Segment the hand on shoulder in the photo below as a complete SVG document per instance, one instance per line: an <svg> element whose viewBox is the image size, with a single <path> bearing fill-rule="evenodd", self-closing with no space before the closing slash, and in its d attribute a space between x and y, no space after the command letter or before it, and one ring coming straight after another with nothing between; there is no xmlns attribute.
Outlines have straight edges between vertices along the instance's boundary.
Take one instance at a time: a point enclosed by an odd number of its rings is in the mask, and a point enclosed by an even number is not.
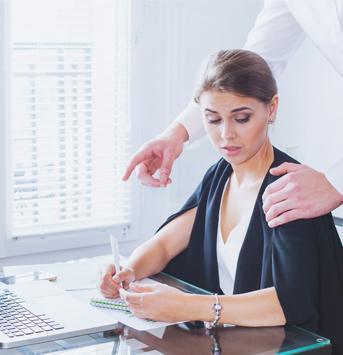
<svg viewBox="0 0 343 355"><path fill-rule="evenodd" d="M302 219L314 218L328 213L340 206L343 202L343 196L332 186L323 173L317 171L305 165L286 162L275 168L271 169L271 174L282 177L267 187L263 195L263 207L269 227L276 227L291 221Z"/></svg>

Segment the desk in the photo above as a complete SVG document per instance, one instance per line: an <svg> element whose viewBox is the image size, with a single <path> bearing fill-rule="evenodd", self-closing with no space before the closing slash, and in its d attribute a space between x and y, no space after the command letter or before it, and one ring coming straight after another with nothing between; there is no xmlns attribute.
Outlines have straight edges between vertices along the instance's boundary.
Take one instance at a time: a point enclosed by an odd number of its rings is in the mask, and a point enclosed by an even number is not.
<svg viewBox="0 0 343 355"><path fill-rule="evenodd" d="M209 332L203 328L199 329L196 324L189 324L185 323L144 332L137 331L131 328L119 324L113 331L65 339L8 350L9 349L0 350L0 355L29 355L38 354L89 355L93 354L100 355L121 355L148 354L152 355L163 354L191 355L212 354L232 354L236 355L251 354L296 354L300 353L309 354L331 354L330 342L326 339L297 327L277 327L249 328L241 327L219 328ZM96 273L90 275L90 270L104 262L109 262L112 258L104 255L104 257L63 264L50 264L45 267L40 264L39 268L51 272L55 272L59 278L59 283L63 286L63 277L58 270L69 268L69 278L72 274L77 287L77 281L83 280L82 286L88 277L89 281ZM159 280L185 290L200 294L208 292L166 275L162 274L155 277ZM82 293L81 289L76 293Z"/></svg>

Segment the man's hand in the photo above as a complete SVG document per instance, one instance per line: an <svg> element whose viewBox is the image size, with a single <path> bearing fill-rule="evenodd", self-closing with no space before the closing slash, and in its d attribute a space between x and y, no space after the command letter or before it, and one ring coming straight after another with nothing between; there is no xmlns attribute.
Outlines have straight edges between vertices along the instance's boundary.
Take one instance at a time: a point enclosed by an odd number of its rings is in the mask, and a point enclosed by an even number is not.
<svg viewBox="0 0 343 355"><path fill-rule="evenodd" d="M173 164L182 152L183 148L183 143L188 140L188 133L182 124L178 123L174 123L160 136L144 144L131 158L127 166L122 178L124 181L128 180L134 169L138 166L138 171L137 176L144 186L145 185L155 187L166 187L171 181L170 176ZM159 170L159 178L153 175Z"/></svg>
<svg viewBox="0 0 343 355"><path fill-rule="evenodd" d="M341 205L343 202L343 197L329 182L323 174L305 165L290 163L284 163L279 166L270 170L271 174L278 176L285 175L267 187L263 195L263 208L266 215L266 219L270 227L275 227L294 220L301 219L306 219L320 216L330 212Z"/></svg>

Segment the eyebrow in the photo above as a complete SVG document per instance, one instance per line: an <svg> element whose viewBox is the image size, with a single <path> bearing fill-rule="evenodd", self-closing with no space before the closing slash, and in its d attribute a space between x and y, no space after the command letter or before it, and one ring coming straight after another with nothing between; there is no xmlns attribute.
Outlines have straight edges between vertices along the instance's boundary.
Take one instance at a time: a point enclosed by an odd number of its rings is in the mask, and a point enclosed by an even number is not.
<svg viewBox="0 0 343 355"><path fill-rule="evenodd" d="M241 107L239 107L232 110L231 109L231 113L234 113L242 111L247 109L249 110L253 110L249 107L245 106ZM210 109L209 108L205 108L204 112L205 111L207 111L213 113L218 114L218 112Z"/></svg>

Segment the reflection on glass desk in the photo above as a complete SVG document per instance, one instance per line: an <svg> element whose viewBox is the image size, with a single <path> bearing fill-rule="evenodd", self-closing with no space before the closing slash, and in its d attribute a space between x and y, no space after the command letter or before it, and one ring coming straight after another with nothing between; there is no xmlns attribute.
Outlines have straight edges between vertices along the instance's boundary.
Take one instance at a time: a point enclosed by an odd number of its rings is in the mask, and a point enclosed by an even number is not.
<svg viewBox="0 0 343 355"><path fill-rule="evenodd" d="M124 326L120 326L112 331L65 339L53 342L39 344L8 350L0 350L0 355L17 355L21 354L32 355L49 353L71 355L94 354L98 355L171 354L181 355L220 354L295 354L299 353L314 354L331 354L329 341L316 336L297 327L275 327L253 328L238 327L218 328L210 332L204 329L190 329L184 324L179 324L147 332L138 331Z"/></svg>
<svg viewBox="0 0 343 355"><path fill-rule="evenodd" d="M117 355L148 354L152 355L163 354L189 355L214 354L231 354L235 355L246 354L296 354L300 353L311 354L331 354L331 348L330 341L317 335L294 326L282 327L263 327L259 328L237 327L217 328L211 331L204 329L202 322L178 324L149 331L139 331L120 324L111 331L70 338L11 349L0 350L0 355L16 355L23 354L27 355L52 353L53 354L78 355ZM209 294L206 291L165 274L162 273L153 277L154 279L189 292L200 294Z"/></svg>

